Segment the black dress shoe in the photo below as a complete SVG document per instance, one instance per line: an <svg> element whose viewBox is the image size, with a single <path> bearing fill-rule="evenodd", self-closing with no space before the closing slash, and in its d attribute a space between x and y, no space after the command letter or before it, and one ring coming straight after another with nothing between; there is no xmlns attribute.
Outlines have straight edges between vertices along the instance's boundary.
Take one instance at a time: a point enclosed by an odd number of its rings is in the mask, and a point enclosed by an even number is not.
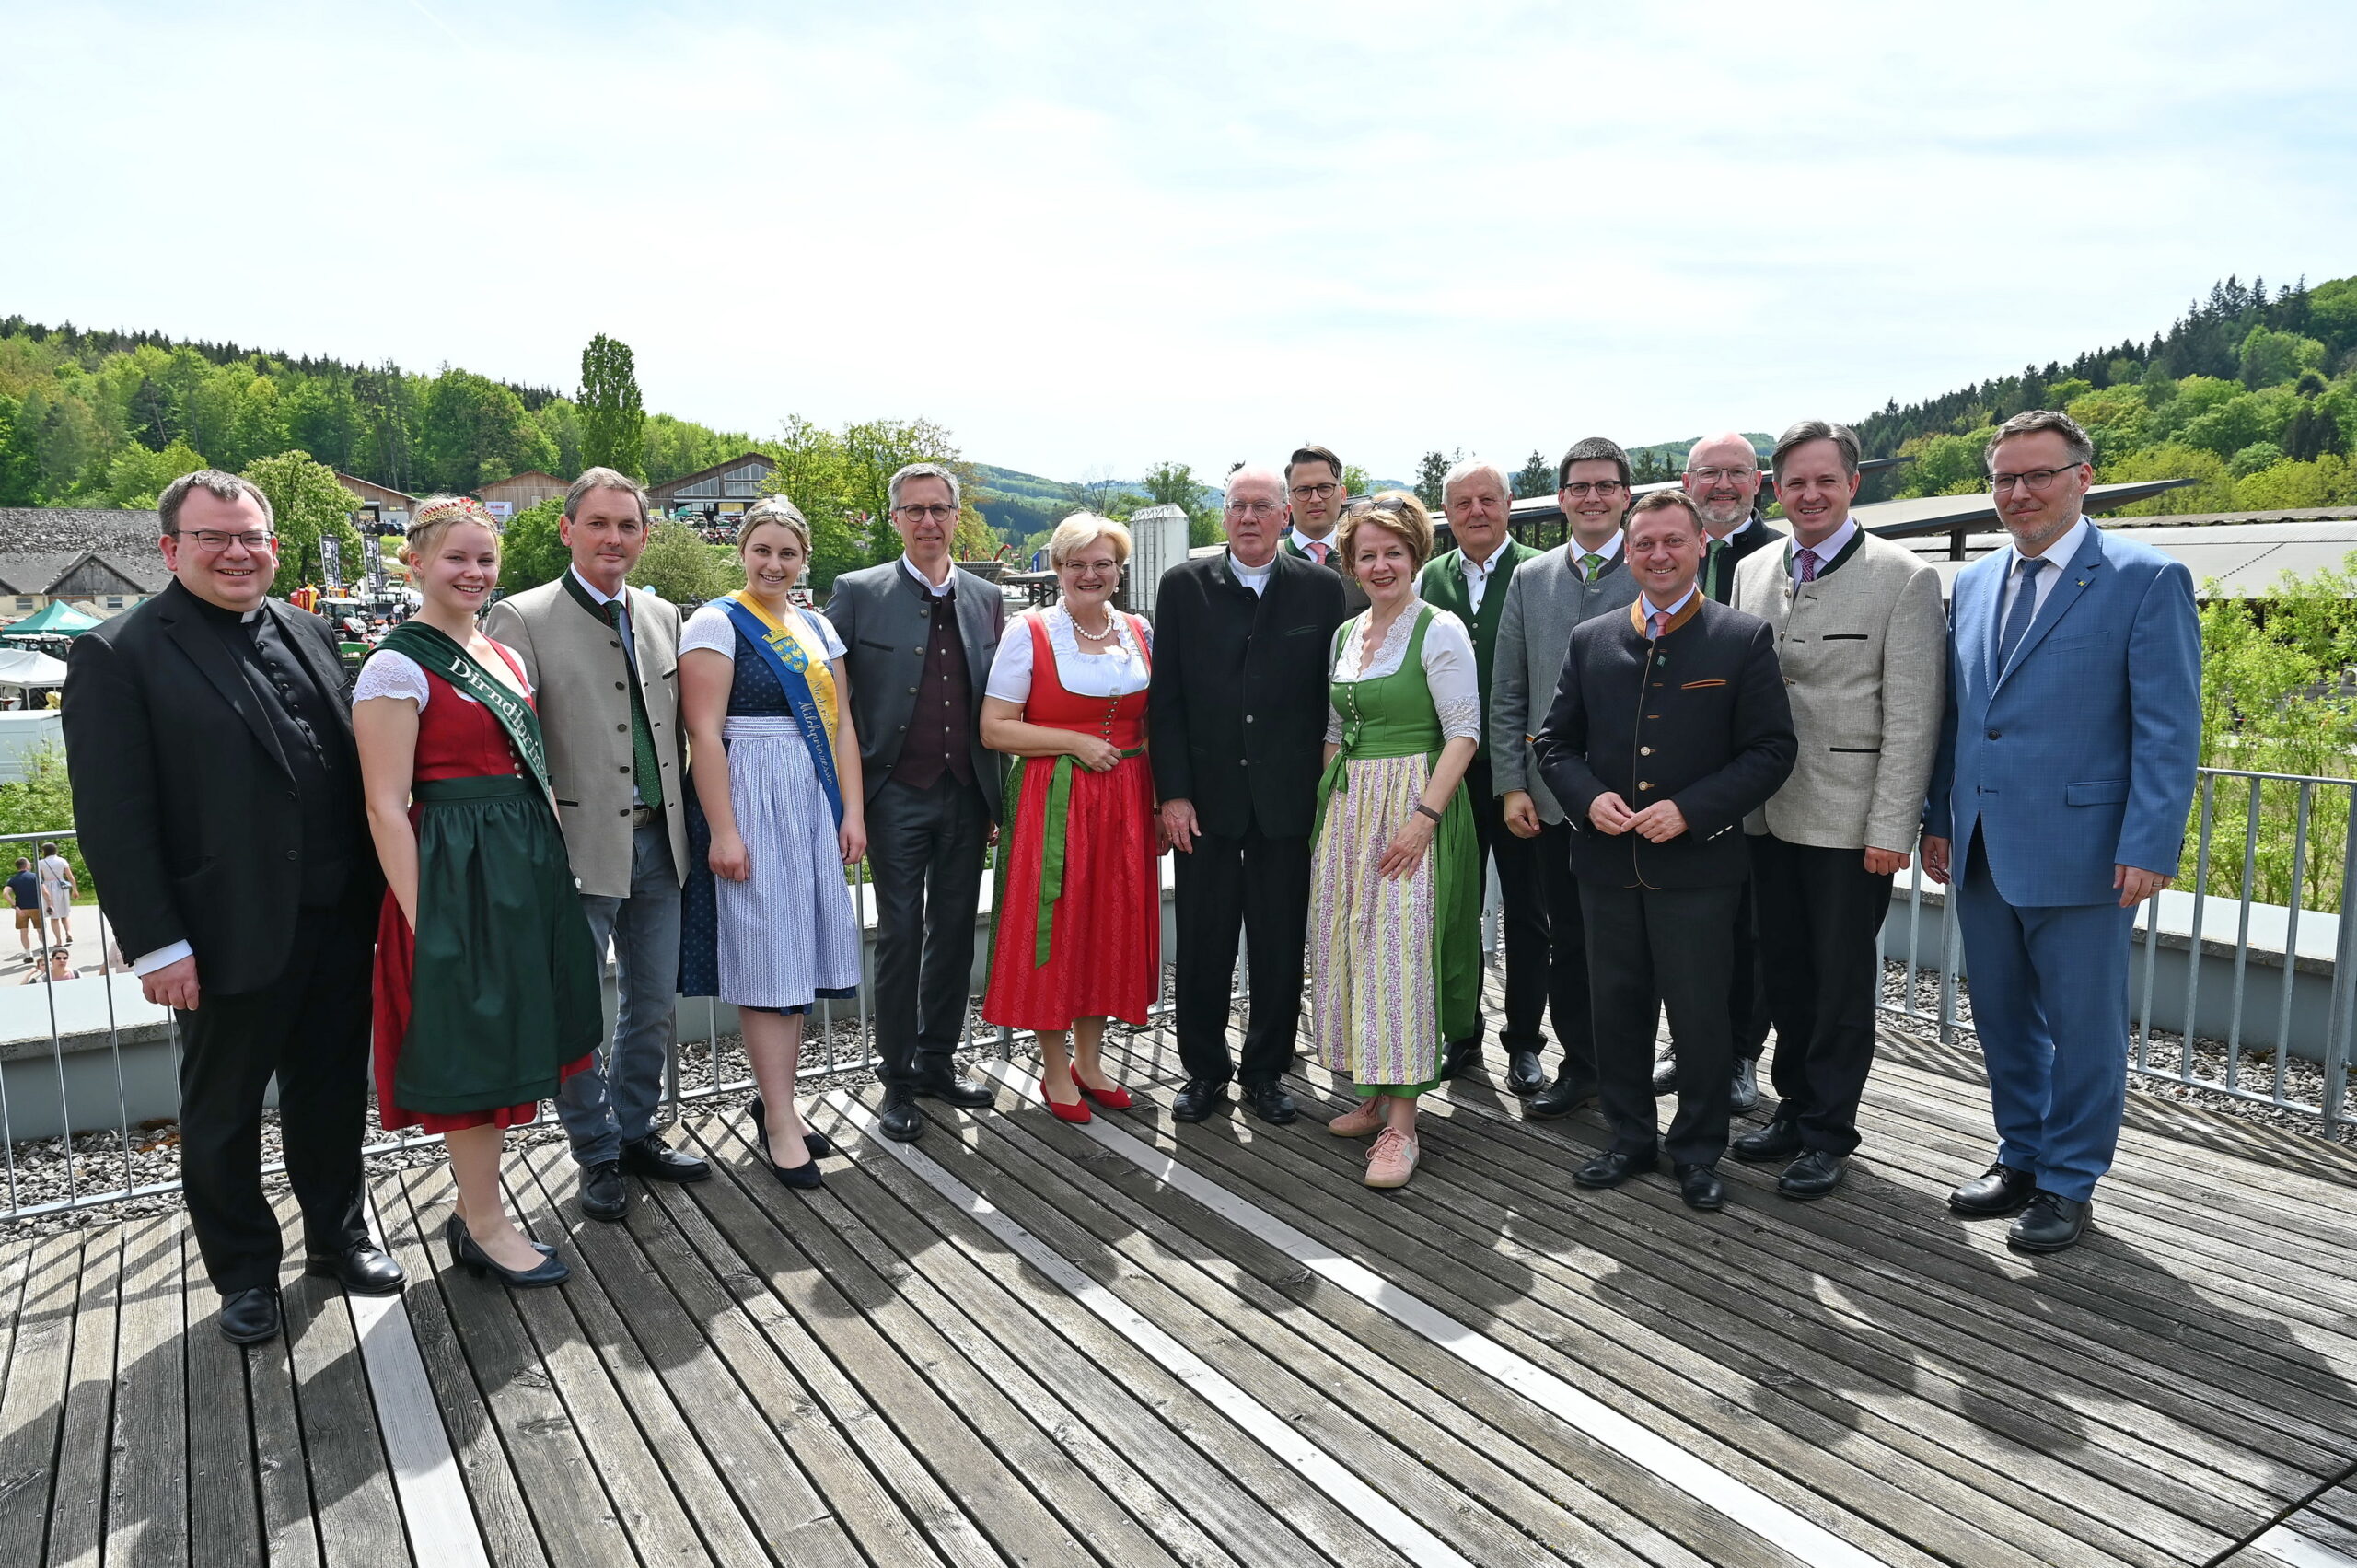
<svg viewBox="0 0 2357 1568"><path fill-rule="evenodd" d="M618 1159L593 1164L583 1170L580 1179L580 1207L586 1217L604 1222L618 1222L625 1216L628 1205L628 1189L623 1181Z"/></svg>
<svg viewBox="0 0 2357 1568"><path fill-rule="evenodd" d="M1747 1163L1769 1163L1792 1159L1801 1152L1804 1146L1796 1121L1778 1119L1764 1127L1744 1134L1732 1142L1731 1151L1738 1160Z"/></svg>
<svg viewBox="0 0 2357 1568"><path fill-rule="evenodd" d="M1454 1079L1480 1067L1482 1042L1478 1035L1474 1038L1449 1043L1445 1049L1437 1075L1444 1080Z"/></svg>
<svg viewBox="0 0 2357 1568"><path fill-rule="evenodd" d="M1714 1212L1724 1207L1725 1197L1724 1183L1712 1165L1680 1164L1675 1167L1674 1173L1682 1200L1689 1208L1702 1212Z"/></svg>
<svg viewBox="0 0 2357 1568"><path fill-rule="evenodd" d="M813 1159L834 1157L840 1151L827 1135L806 1128L805 1145ZM763 1097L756 1094L747 1108L747 1112L758 1137L766 1137L766 1109Z"/></svg>
<svg viewBox="0 0 2357 1568"><path fill-rule="evenodd" d="M1514 1095L1527 1098L1537 1095L1547 1086L1547 1079L1540 1063L1539 1051L1534 1049L1509 1051L1509 1063L1505 1086Z"/></svg>
<svg viewBox="0 0 2357 1568"><path fill-rule="evenodd" d="M921 1136L924 1124L923 1114L915 1108L913 1086L902 1084L887 1085L884 1104L878 1118L879 1128L887 1137L900 1142L913 1142Z"/></svg>
<svg viewBox="0 0 2357 1568"><path fill-rule="evenodd" d="M1655 1168L1657 1158L1651 1153L1640 1155L1619 1150L1607 1150L1574 1171L1574 1181L1583 1188L1598 1189L1615 1188L1633 1175L1649 1172Z"/></svg>
<svg viewBox="0 0 2357 1568"><path fill-rule="evenodd" d="M267 1342L281 1333L282 1318L278 1291L272 1287L257 1287L227 1294L224 1298L219 1318L220 1333L231 1343L242 1346Z"/></svg>
<svg viewBox="0 0 2357 1568"><path fill-rule="evenodd" d="M1809 1150L1803 1153L1789 1165L1779 1179L1777 1191L1788 1197L1804 1200L1818 1198L1829 1194L1840 1184L1846 1170L1847 1157L1821 1150Z"/></svg>
<svg viewBox="0 0 2357 1568"><path fill-rule="evenodd" d="M644 1179L685 1183L702 1181L711 1177L710 1166L704 1159L676 1151L663 1143L658 1136L652 1135L621 1144L620 1153L621 1168Z"/></svg>
<svg viewBox="0 0 2357 1568"><path fill-rule="evenodd" d="M1730 1089L1730 1111L1734 1114L1747 1114L1759 1107L1760 1098L1757 1079L1756 1062L1748 1060L1739 1060L1735 1065Z"/></svg>
<svg viewBox="0 0 2357 1568"><path fill-rule="evenodd" d="M1188 1080L1177 1096L1172 1110L1174 1120L1183 1122L1201 1122L1229 1098L1226 1082L1202 1078Z"/></svg>
<svg viewBox="0 0 2357 1568"><path fill-rule="evenodd" d="M1527 1101L1527 1116L1535 1119L1554 1119L1567 1116L1597 1098L1597 1086L1594 1081L1559 1075L1552 1084Z"/></svg>
<svg viewBox="0 0 2357 1568"><path fill-rule="evenodd" d="M1675 1053L1657 1058L1654 1067L1651 1083L1653 1092L1657 1098L1675 1094L1677 1089L1677 1068Z"/></svg>
<svg viewBox="0 0 2357 1568"><path fill-rule="evenodd" d="M504 1267L490 1258L462 1226L455 1260L471 1277L480 1278L488 1273L495 1276L509 1287L518 1289L546 1288L563 1283L570 1276L569 1266L554 1255L542 1253L540 1262L528 1271L513 1271Z"/></svg>
<svg viewBox="0 0 2357 1568"><path fill-rule="evenodd" d="M1290 1123L1297 1118L1297 1108L1292 1097L1275 1083L1240 1085L1240 1099L1254 1117L1273 1126Z"/></svg>
<svg viewBox="0 0 2357 1568"><path fill-rule="evenodd" d="M961 1109L976 1109L989 1107L994 1103L993 1091L975 1081L962 1077L951 1068L918 1076L912 1086L916 1094L939 1100Z"/></svg>
<svg viewBox="0 0 2357 1568"><path fill-rule="evenodd" d="M397 1295L406 1280L401 1267L385 1252L366 1239L348 1244L339 1250L312 1250L307 1253L306 1275L338 1278L348 1292L374 1295Z"/></svg>
<svg viewBox="0 0 2357 1568"><path fill-rule="evenodd" d="M2019 1213L2030 1201L2037 1189L2034 1173L1994 1163L1982 1176L1954 1189L1947 1201L1952 1212L1972 1218L2003 1217Z"/></svg>
<svg viewBox="0 0 2357 1568"><path fill-rule="evenodd" d="M2007 1229L2007 1246L2025 1252L2049 1253L2063 1251L2078 1243L2091 1219L2092 1204L2088 1202L2072 1200L2038 1189L2018 1219Z"/></svg>

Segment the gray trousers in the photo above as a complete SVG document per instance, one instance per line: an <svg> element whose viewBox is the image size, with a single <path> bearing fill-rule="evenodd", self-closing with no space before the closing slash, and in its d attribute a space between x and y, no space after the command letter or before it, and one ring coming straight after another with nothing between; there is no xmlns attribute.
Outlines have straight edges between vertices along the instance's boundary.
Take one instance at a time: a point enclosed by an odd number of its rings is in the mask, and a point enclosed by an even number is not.
<svg viewBox="0 0 2357 1568"><path fill-rule="evenodd" d="M661 1092L676 1006L681 926L681 890L665 824L659 819L633 832L631 892L627 898L584 895L581 900L601 963L610 939L615 949L619 1004L615 1030L598 1063L565 1081L555 1104L576 1162L585 1167L618 1159L620 1144L647 1136Z"/></svg>
<svg viewBox="0 0 2357 1568"><path fill-rule="evenodd" d="M950 1070L952 1054L964 1033L970 1005L980 888L990 820L981 792L946 774L932 788L915 789L888 779L868 800L869 859L877 914L873 993L876 1037L885 1083L906 1084Z"/></svg>

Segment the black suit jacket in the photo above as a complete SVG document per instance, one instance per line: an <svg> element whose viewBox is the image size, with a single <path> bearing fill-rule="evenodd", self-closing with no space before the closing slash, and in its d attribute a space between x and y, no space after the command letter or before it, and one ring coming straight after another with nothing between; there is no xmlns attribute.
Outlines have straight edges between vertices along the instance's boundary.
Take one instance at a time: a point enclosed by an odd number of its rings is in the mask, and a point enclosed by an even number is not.
<svg viewBox="0 0 2357 1568"><path fill-rule="evenodd" d="M1756 513L1750 525L1733 537L1721 552L1721 558L1705 587L1711 598L1722 605L1731 603L1737 565L1751 553L1771 544L1781 545L1789 536L1758 518Z"/></svg>
<svg viewBox="0 0 2357 1568"><path fill-rule="evenodd" d="M192 944L204 992L227 995L260 991L283 972L301 918L300 814L293 807L295 779L239 664L190 593L176 581L161 595L82 635L72 648L61 714L81 848L125 957L132 959L184 940ZM382 890L369 836L338 643L324 619L270 598L264 609L331 701L319 725L337 765L335 816L349 832L354 899Z"/></svg>
<svg viewBox="0 0 2357 1568"><path fill-rule="evenodd" d="M1157 589L1153 670L1148 712L1151 755L1159 797L1191 801L1202 830L1224 837L1242 837L1253 825L1269 837L1306 837L1313 826L1329 703L1329 657L1333 633L1343 619L1341 578L1334 572L1279 550L1264 594L1258 596L1233 577L1227 552L1190 560L1167 572Z"/></svg>
<svg viewBox="0 0 2357 1568"><path fill-rule="evenodd" d="M1781 786L1795 764L1797 743L1771 627L1764 621L1697 596L1656 644L1639 630L1638 606L1593 618L1574 629L1554 703L1534 741L1534 761L1572 820L1573 868L1579 877L1616 887L1690 888L1744 881L1750 869L1740 822ZM1689 831L1658 845L1632 831L1610 836L1593 827L1587 812L1596 796L1610 790L1636 811L1665 798L1676 801Z"/></svg>

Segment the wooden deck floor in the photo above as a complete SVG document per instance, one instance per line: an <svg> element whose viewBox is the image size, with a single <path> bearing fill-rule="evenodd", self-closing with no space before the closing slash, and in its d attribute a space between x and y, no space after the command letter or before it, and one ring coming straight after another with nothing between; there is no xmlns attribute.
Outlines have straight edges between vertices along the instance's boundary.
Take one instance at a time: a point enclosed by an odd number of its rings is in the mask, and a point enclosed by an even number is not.
<svg viewBox="0 0 2357 1568"><path fill-rule="evenodd" d="M1120 1063L1143 1104L1079 1130L1052 1121L1010 1067L994 1114L941 1113L913 1150L862 1133L868 1105L837 1095L814 1115L850 1152L811 1198L754 1177L740 1122L691 1114L684 1130L720 1167L717 1180L644 1195L621 1226L579 1223L561 1145L511 1159L514 1196L577 1270L563 1290L514 1295L448 1271L438 1234L451 1191L438 1167L374 1183L377 1221L412 1279L403 1298L359 1304L289 1275L287 1340L242 1355L218 1339L185 1225L176 1216L0 1246L0 1564L412 1564L418 1568L783 1563L1426 1564L2201 1565L2235 1552L2357 1457L2356 1158L2314 1140L2140 1101L2088 1244L2042 1261L2010 1255L1997 1225L1957 1222L1940 1197L1987 1162L1986 1099L1969 1055L1893 1036L1871 1092L1862 1157L1832 1199L1796 1205L1733 1161L1728 1211L1691 1216L1659 1178L1606 1195L1574 1190L1567 1170L1604 1135L1594 1114L1538 1125L1483 1083L1452 1085L1425 1118L1423 1168L1399 1194L1359 1185L1362 1149L1322 1130L1341 1101L1314 1067L1295 1082L1306 1113L1285 1130L1238 1118L1178 1129L1167 1115L1178 1065L1167 1037L1140 1033ZM2357 1492L2342 1488L2231 1560L2236 1568L2357 1562Z"/></svg>

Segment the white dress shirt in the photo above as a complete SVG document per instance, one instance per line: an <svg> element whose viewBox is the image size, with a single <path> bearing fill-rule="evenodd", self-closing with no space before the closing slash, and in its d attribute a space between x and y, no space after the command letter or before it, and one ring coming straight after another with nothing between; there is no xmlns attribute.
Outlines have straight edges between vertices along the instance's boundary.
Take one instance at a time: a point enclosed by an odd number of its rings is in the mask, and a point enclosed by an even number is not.
<svg viewBox="0 0 2357 1568"><path fill-rule="evenodd" d="M1334 534L1330 533L1323 539L1314 539L1305 534L1296 527L1289 529L1289 536L1295 547L1312 559L1317 559L1310 550L1313 545L1323 548L1326 552L1325 564L1338 564L1332 560L1336 546Z"/></svg>
<svg viewBox="0 0 2357 1568"><path fill-rule="evenodd" d="M1483 602L1487 586L1501 557L1505 552L1510 540L1503 537L1485 561L1477 562L1467 552L1461 550L1459 567L1466 582L1469 611L1478 615Z"/></svg>
<svg viewBox="0 0 2357 1568"><path fill-rule="evenodd" d="M1802 545L1796 535L1793 541L1791 571L1797 581L1799 575L1799 552L1805 549L1811 551L1816 558L1817 574L1821 575L1849 544L1860 529L1853 518L1847 520L1823 541L1814 545Z"/></svg>
<svg viewBox="0 0 2357 1568"><path fill-rule="evenodd" d="M2038 556L2052 569L2037 573L2032 624L2079 551L2091 526L2083 515L2072 527ZM2014 547L2007 545L2006 577L2001 595L1997 625L2003 628L2014 602L2021 579L2019 565L2025 559Z"/></svg>
<svg viewBox="0 0 2357 1568"><path fill-rule="evenodd" d="M954 562L941 583L936 585L919 569L904 552L900 561L905 569L925 590L930 596L937 598L948 595L956 575Z"/></svg>

